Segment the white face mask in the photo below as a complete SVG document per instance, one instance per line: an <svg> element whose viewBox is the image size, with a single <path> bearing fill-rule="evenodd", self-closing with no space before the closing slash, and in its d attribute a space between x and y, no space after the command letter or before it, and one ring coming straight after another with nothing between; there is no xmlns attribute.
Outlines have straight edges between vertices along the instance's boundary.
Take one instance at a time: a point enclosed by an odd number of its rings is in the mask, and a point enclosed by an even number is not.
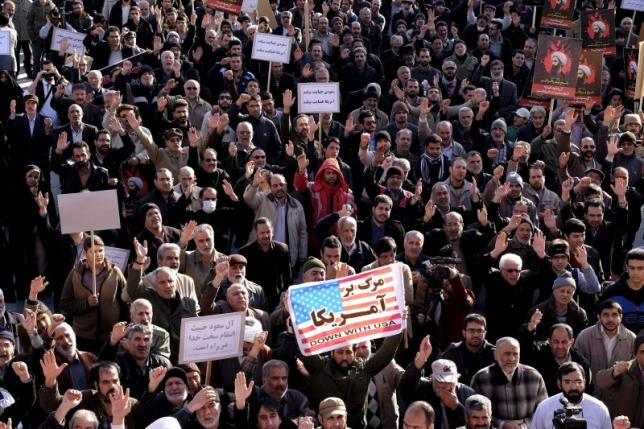
<svg viewBox="0 0 644 429"><path fill-rule="evenodd" d="M216 209L216 207L217 201L207 200L202 202L202 208L204 212L209 213L213 213Z"/></svg>

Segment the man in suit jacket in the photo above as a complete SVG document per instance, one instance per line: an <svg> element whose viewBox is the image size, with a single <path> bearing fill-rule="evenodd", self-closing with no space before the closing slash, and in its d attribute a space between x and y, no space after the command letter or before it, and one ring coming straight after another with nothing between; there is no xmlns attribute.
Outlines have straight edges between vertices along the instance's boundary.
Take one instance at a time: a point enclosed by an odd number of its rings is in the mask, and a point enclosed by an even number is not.
<svg viewBox="0 0 644 429"><path fill-rule="evenodd" d="M96 148L93 143L97 140L98 130L95 126L83 122L84 113L82 107L77 104L70 104L67 110L67 117L70 122L66 125L56 129L54 133L54 141L57 141L60 134L65 132L67 136L67 141L70 145L74 143L85 142L89 145L92 153L95 153ZM71 149L67 149L63 154L63 161L71 155Z"/></svg>
<svg viewBox="0 0 644 429"><path fill-rule="evenodd" d="M502 61L498 60L494 60L490 65L490 70L491 78L485 77L481 78L483 88L487 91L488 96L491 102L490 110L496 112L496 116L509 120L511 113L518 108L517 88L515 84L507 79L503 78L504 65Z"/></svg>
<svg viewBox="0 0 644 429"><path fill-rule="evenodd" d="M15 173L22 175L25 165L35 164L43 171L44 177L48 180L50 148L52 144L51 133L53 126L51 119L38 113L39 98L34 95L28 95L24 97L25 114L16 115L15 106L11 106L10 115L6 128L8 138L10 159Z"/></svg>
<svg viewBox="0 0 644 429"><path fill-rule="evenodd" d="M85 83L77 83L72 86L72 94L71 98L64 96L65 86L58 86L52 97L51 104L52 108L57 111L62 123L68 123L67 118L68 108L73 104L79 105L83 110L83 118L85 122L98 128L102 128L103 115L99 106L87 100L88 91Z"/></svg>

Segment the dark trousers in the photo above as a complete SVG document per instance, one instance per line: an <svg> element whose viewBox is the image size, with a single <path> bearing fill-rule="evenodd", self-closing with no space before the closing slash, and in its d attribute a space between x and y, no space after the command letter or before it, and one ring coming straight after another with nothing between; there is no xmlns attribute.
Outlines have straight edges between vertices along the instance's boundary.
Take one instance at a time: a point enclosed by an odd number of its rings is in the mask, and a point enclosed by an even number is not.
<svg viewBox="0 0 644 429"><path fill-rule="evenodd" d="M32 57L31 40L24 40L22 41L18 41L15 53L15 56L18 63L18 75L20 70L20 55L19 55L21 48L24 55L24 66L26 74L31 78L32 70Z"/></svg>

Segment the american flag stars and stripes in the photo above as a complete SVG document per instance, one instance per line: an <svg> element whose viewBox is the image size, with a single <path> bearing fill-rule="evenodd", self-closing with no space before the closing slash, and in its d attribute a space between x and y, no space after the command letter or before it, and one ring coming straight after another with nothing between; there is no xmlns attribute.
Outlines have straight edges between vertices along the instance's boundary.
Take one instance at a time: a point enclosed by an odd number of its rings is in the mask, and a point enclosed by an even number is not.
<svg viewBox="0 0 644 429"><path fill-rule="evenodd" d="M369 339L380 338L396 334L406 327L403 317L404 301L404 290L401 265L397 263L340 279L292 286L289 290L289 309L299 347L304 355L319 354L340 347Z"/></svg>

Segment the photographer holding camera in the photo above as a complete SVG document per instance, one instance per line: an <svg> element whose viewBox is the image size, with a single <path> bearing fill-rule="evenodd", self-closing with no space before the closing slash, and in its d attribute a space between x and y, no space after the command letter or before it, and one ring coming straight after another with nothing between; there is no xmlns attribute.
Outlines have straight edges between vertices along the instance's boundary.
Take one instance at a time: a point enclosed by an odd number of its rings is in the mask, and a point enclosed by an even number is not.
<svg viewBox="0 0 644 429"><path fill-rule="evenodd" d="M584 370L577 362L567 362L559 367L557 383L562 392L550 397L539 404L532 418L530 429L600 429L612 427L611 419L607 408L602 402L590 395L585 394L586 380Z"/></svg>

